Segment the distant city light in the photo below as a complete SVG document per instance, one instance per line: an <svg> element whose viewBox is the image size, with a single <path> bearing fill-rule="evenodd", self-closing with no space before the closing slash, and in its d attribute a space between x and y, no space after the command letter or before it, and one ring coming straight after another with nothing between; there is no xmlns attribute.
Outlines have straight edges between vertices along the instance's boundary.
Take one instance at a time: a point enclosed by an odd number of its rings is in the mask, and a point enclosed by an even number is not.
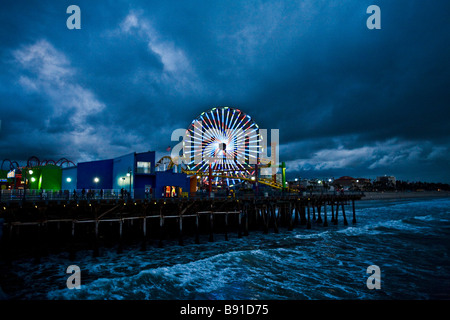
<svg viewBox="0 0 450 320"><path fill-rule="evenodd" d="M331 177L330 179L328 179L329 182L333 182L332 181Z"/></svg>
<svg viewBox="0 0 450 320"><path fill-rule="evenodd" d="M130 177L130 173L128 171L127 176Z"/></svg>
<svg viewBox="0 0 450 320"><path fill-rule="evenodd" d="M31 182L35 182L37 180L33 177L31 177Z"/></svg>
<svg viewBox="0 0 450 320"><path fill-rule="evenodd" d="M31 176L33 174L33 170L29 170L28 172Z"/></svg>
<svg viewBox="0 0 450 320"><path fill-rule="evenodd" d="M70 183L72 180L69 176L66 180L66 181Z"/></svg>
<svg viewBox="0 0 450 320"><path fill-rule="evenodd" d="M298 178L295 178L296 183L298 180Z"/></svg>
<svg viewBox="0 0 450 320"><path fill-rule="evenodd" d="M100 179L97 177L95 177L94 180L95 183L98 183Z"/></svg>
<svg viewBox="0 0 450 320"><path fill-rule="evenodd" d="M320 180L317 182L320 184L323 182Z"/></svg>

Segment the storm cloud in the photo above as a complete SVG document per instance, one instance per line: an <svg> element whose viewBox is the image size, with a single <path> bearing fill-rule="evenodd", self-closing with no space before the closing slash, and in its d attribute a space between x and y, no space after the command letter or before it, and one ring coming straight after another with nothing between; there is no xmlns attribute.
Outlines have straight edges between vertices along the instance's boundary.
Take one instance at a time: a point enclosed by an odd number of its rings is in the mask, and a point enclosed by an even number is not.
<svg viewBox="0 0 450 320"><path fill-rule="evenodd" d="M280 160L286 162L289 177L326 177L348 175L371 178L384 174L394 175L399 179L450 182L449 87L450 26L448 1L349 1L116 1L41 1L31 4L7 0L2 2L0 38L0 156L22 162L32 155L45 159L68 158L75 162L113 157L135 151L155 150L163 156L166 148L177 143L170 140L173 129L187 127L201 112L216 106L236 107L251 115L261 128L280 129ZM370 30L366 28L367 7L373 3L381 8L381 30ZM81 30L68 30L66 7L76 3L81 9Z"/></svg>

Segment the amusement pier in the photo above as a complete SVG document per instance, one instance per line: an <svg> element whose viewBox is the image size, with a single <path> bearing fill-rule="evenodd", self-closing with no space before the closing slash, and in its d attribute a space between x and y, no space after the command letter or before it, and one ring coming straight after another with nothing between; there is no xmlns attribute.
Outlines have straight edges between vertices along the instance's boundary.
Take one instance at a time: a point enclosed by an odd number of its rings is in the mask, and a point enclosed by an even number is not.
<svg viewBox="0 0 450 320"><path fill-rule="evenodd" d="M268 233L288 232L296 228L326 227L341 224L356 223L355 203L363 194L336 191L306 192L290 188L286 182L286 168L283 162L279 162L276 152L279 143L272 132L270 146L264 130L260 129L250 116L237 109L222 107L208 110L194 119L184 134L182 152L165 156L156 161L155 151L132 153L111 159L75 163L65 158L57 160L42 160L32 155L23 166L8 159L3 160L0 173L1 187L0 210L0 256L7 261L32 254L37 262L44 255L55 252L67 252L72 260L78 250L92 250L93 256L98 256L100 246L115 247L121 253L127 245L140 244L143 251L150 245L163 247L168 240L178 239L178 245L183 245L188 237L198 244L202 239L227 241L229 234L234 233L239 237L248 236L253 232ZM270 157L265 153L270 149Z"/></svg>

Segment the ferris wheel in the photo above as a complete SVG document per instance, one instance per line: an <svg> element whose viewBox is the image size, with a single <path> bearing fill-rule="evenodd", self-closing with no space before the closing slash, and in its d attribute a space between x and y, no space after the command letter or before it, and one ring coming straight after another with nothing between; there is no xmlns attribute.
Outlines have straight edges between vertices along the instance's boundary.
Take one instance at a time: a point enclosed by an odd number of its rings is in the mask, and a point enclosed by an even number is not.
<svg viewBox="0 0 450 320"><path fill-rule="evenodd" d="M260 155L262 137L259 132L259 127L250 116L238 109L227 107L213 108L200 114L197 118L193 120L187 130L183 142L183 157L189 171L200 173L206 173L211 169L215 175L222 175L238 177L243 177L254 174L254 165L258 163L260 159Z"/></svg>

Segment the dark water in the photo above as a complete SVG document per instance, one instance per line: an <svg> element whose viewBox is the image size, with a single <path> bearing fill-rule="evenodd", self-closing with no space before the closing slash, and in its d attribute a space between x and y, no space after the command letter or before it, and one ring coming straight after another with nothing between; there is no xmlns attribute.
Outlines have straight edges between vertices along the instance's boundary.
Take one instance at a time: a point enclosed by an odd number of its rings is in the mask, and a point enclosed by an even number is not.
<svg viewBox="0 0 450 320"><path fill-rule="evenodd" d="M150 247L144 253L137 248L126 248L123 254L118 255L114 249L101 249L101 257L93 259L91 251L78 252L76 261L69 261L66 254L55 255L43 258L41 264L37 265L31 260L15 261L10 269L14 279L3 285L3 298L18 299L276 299L450 299L450 198L425 200L421 199L398 201L361 201L357 203L357 225L345 227L340 215L339 226L324 227L313 224L311 231L299 226L290 232L281 229L279 234L264 235L259 232L251 232L249 236L238 239L236 235L231 235L228 242L224 241L222 235L215 235L215 243L209 243L206 238L201 239L202 244L196 246L191 239L187 239L183 247L166 242L165 248ZM81 290L66 289L66 268L74 263L81 268ZM378 265L381 270L381 290L369 290L365 283L369 276L366 272L368 265Z"/></svg>

